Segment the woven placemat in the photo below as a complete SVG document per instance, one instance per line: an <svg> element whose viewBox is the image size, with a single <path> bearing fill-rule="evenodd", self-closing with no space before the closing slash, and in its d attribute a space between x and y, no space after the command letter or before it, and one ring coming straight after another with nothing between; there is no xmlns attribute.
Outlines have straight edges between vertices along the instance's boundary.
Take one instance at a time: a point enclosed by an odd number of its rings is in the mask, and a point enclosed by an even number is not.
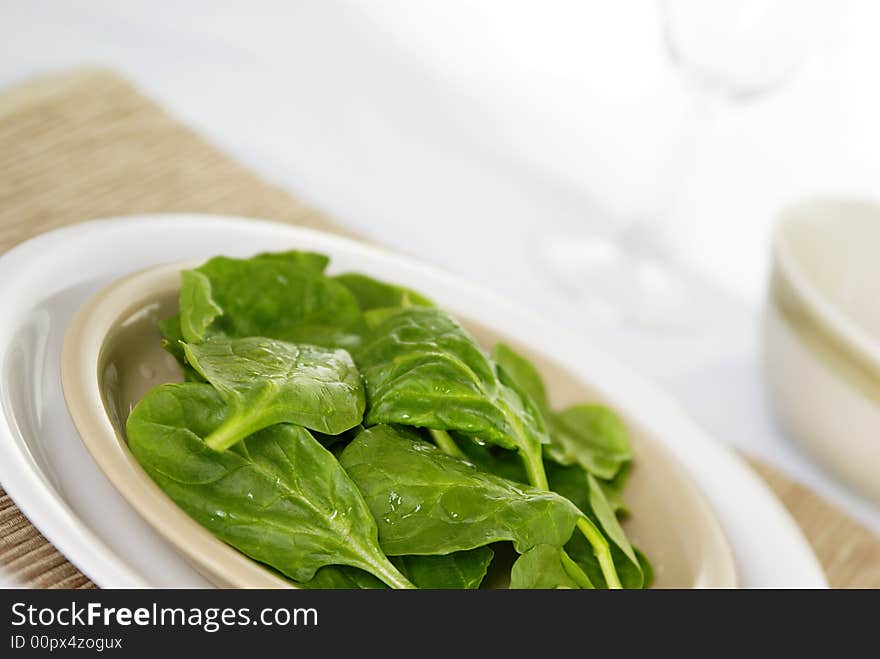
<svg viewBox="0 0 880 659"><path fill-rule="evenodd" d="M288 193L260 179L181 124L111 71L85 71L46 78L0 92L0 252L49 229L100 217L153 212L199 212L260 217L344 233L348 232ZM880 539L821 498L769 466L753 461L754 466L784 502L807 535L824 567L831 584L838 587L880 587ZM30 586L72 588L94 585L48 543L0 489L0 565Z"/></svg>

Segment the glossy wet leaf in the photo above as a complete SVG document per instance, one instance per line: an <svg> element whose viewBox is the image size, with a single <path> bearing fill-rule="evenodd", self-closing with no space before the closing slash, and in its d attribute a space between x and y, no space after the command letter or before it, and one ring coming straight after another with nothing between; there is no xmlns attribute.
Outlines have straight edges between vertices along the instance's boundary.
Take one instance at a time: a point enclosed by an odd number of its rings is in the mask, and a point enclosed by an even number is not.
<svg viewBox="0 0 880 659"><path fill-rule="evenodd" d="M216 257L195 269L210 285L211 300L222 311L204 331L205 336L221 336L240 337L263 336L291 342L299 342L327 346L351 347L357 344L363 320L358 302L347 287L322 274L327 262L326 256L305 252L287 252L278 254L264 254L248 259ZM181 297L181 317L187 314L187 301Z"/></svg>
<svg viewBox="0 0 880 659"><path fill-rule="evenodd" d="M521 554L537 544L563 545L570 537L580 513L572 503L557 494L506 480L480 470L472 463L447 455L431 444L394 428L382 425L363 431L341 454L340 461L362 493L378 524L380 543L388 555L435 555L471 549L510 539Z"/></svg>
<svg viewBox="0 0 880 659"><path fill-rule="evenodd" d="M266 563L295 581L309 581L322 566L341 564L366 570L393 586L406 587L410 585L388 561L378 544L376 524L358 489L334 457L303 428L280 423L248 437L230 451L214 451L203 442L223 421L228 409L216 389L203 383L165 384L151 391L133 410L126 424L129 448L146 471L171 499L215 535L254 559Z"/></svg>
<svg viewBox="0 0 880 659"><path fill-rule="evenodd" d="M528 484L528 476L522 461L516 452L485 443L479 443L472 438L453 433L453 437L466 459L476 465L482 470L512 481L524 484Z"/></svg>
<svg viewBox="0 0 880 659"><path fill-rule="evenodd" d="M541 444L547 440L541 420L514 390L500 382L494 366L471 336L446 312L435 308L411 307L385 311L380 322L367 333L355 357L364 378L369 403L364 425L396 423L428 428L458 431L519 452L529 470L530 482L541 487L545 482L541 460Z"/></svg>
<svg viewBox="0 0 880 659"><path fill-rule="evenodd" d="M229 412L223 423L206 438L206 444L217 449L227 448L256 431L277 423L292 423L332 435L343 432L359 424L363 416L365 401L360 377L348 351L303 344L294 344L261 337L235 339L215 338L200 344L186 344L184 348L187 360L220 394L228 406Z"/></svg>
<svg viewBox="0 0 880 659"><path fill-rule="evenodd" d="M332 278L342 284L355 296L362 311L367 311L384 308L395 307L424 306L434 306L430 300L413 290L400 286L375 279L359 273L345 273Z"/></svg>
<svg viewBox="0 0 880 659"><path fill-rule="evenodd" d="M561 548L545 544L541 544L534 547L518 558L512 567L510 585L510 589L589 589L594 587L583 571Z"/></svg>
<svg viewBox="0 0 880 659"><path fill-rule="evenodd" d="M526 483L528 478L522 462L514 452L479 443L470 438L453 433L453 438L466 458L484 470L510 480ZM563 466L551 461L545 464L550 489L568 498L583 510L589 509L589 490L586 471L579 466ZM629 514L628 509L622 498L622 493L629 475L630 464L624 466L611 481L596 479L613 511L619 516Z"/></svg>

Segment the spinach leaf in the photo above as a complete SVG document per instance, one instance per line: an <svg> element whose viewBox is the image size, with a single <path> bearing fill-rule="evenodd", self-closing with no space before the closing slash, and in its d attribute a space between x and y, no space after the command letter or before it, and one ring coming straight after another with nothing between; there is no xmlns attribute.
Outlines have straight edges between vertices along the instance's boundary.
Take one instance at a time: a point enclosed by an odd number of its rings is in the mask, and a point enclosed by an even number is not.
<svg viewBox="0 0 880 659"><path fill-rule="evenodd" d="M627 430L615 413L605 406L594 404L585 404L573 406L560 412L554 412L550 407L542 377L531 362L505 344L499 342L493 350L493 359L498 363L503 380L515 387L535 404L546 422L551 440L544 452L554 461L563 465L578 464L591 473L602 479L610 480L632 459Z"/></svg>
<svg viewBox="0 0 880 659"><path fill-rule="evenodd" d="M493 559L494 553L490 547L481 547L473 550L438 556L398 556L391 559L392 564L415 585L421 589L477 589L485 577L489 565ZM327 566L320 569L310 581L298 585L310 589L382 589L387 587L383 582L363 570L347 566Z"/></svg>
<svg viewBox="0 0 880 659"><path fill-rule="evenodd" d="M458 323L442 310L422 307L382 310L380 322L371 325L356 358L364 378L368 404L364 424L397 423L442 430L454 430L518 452L531 485L542 490L548 489L541 448L548 441L539 407L509 375L485 356L475 341ZM589 517L581 517L576 524L593 546L609 587L619 587L608 541Z"/></svg>
<svg viewBox="0 0 880 659"><path fill-rule="evenodd" d="M429 299L410 289L385 282L357 273L345 273L332 278L343 285L355 296L362 311L368 311L387 307L434 306Z"/></svg>
<svg viewBox="0 0 880 659"><path fill-rule="evenodd" d="M311 433L320 444L333 452L337 447L347 445L353 439L363 430L363 426L359 424L341 433L335 434L327 434L312 430Z"/></svg>
<svg viewBox="0 0 880 659"><path fill-rule="evenodd" d="M546 418L550 410L545 387L542 377L533 364L523 356L504 343L497 343L492 350L492 358L500 368L509 384L515 384L521 392L532 400Z"/></svg>
<svg viewBox="0 0 880 659"><path fill-rule="evenodd" d="M473 338L444 311L426 306L387 310L380 322L368 332L361 347L355 354L364 379L368 403L365 425L396 423L441 430L452 430L518 451L529 474L530 482L537 487L546 488L540 445L547 440L542 421L514 390L500 382L494 367Z"/></svg>
<svg viewBox="0 0 880 659"><path fill-rule="evenodd" d="M383 589L388 588L383 582L371 574L360 569L348 566L331 565L320 568L315 574L313 578L308 581L296 584L303 588L308 589Z"/></svg>
<svg viewBox="0 0 880 659"><path fill-rule="evenodd" d="M602 489L607 501L619 518L627 516L630 512L623 499L623 492L628 481L632 468L633 462L628 462L622 466L612 480L596 479Z"/></svg>
<svg viewBox="0 0 880 659"><path fill-rule="evenodd" d="M528 483L528 475L521 460L516 452L500 448L477 439L458 435L452 432L452 436L466 459L476 465L482 470L512 481L520 483ZM548 470L547 474L549 479L550 474Z"/></svg>
<svg viewBox="0 0 880 659"><path fill-rule="evenodd" d="M537 544L563 545L570 537L580 513L571 502L554 493L511 482L480 470L469 462L447 455L431 444L390 426L380 425L364 431L341 453L340 462L363 494L378 524L380 544L388 555L434 555L472 549L509 539L521 554Z"/></svg>
<svg viewBox="0 0 880 659"><path fill-rule="evenodd" d="M605 494L609 490L616 494L617 483L610 483L596 479L578 466L562 466L549 461L546 467L550 490L570 500L585 514L592 524L586 528L580 528L584 535L575 534L565 548L586 570L590 581L598 586L606 587L608 575L613 579L617 577L611 573L608 563L612 563L624 588L637 588L648 581L643 578L643 562L648 561L643 556L639 563L642 568L639 572L625 548L630 544L616 520L611 525L607 516L613 516L624 507L618 496L616 503L612 503ZM516 482L525 482L526 475L521 463L512 452L485 445L463 438L458 444L465 454L466 458L482 470ZM597 515L591 500L591 479L593 489L598 488L598 492L593 494L605 523ZM604 567L597 557L597 552L605 563ZM579 528L585 520L578 520ZM596 537L601 533L603 540ZM623 470L617 476L625 474Z"/></svg>
<svg viewBox="0 0 880 659"><path fill-rule="evenodd" d="M553 460L564 465L578 464L595 476L604 479L613 479L618 472L632 460L627 431L623 423L615 413L603 405L589 404L581 404L566 409L553 415L551 425L551 443L546 450Z"/></svg>
<svg viewBox="0 0 880 659"><path fill-rule="evenodd" d="M592 589L593 585L585 573L566 553L563 549L551 545L541 544L534 547L518 558L512 567L510 589L556 589L560 588L585 589Z"/></svg>
<svg viewBox="0 0 880 659"><path fill-rule="evenodd" d="M586 472L578 466L564 466L551 462L547 462L546 467L550 489L567 498L586 514L591 511L589 482Z"/></svg>
<svg viewBox="0 0 880 659"><path fill-rule="evenodd" d="M336 347L352 347L358 343L363 321L358 301L345 285L323 275L328 257L305 252L287 252L279 254L264 254L248 259L214 257L193 271L206 278L209 286L205 286L200 278L184 279L184 288L198 285L201 290L197 293L181 292L181 318L191 313L197 318L196 329L201 326L206 316L190 309L194 301L199 301L200 307L205 308L203 297L207 287L212 302L221 311L204 330L200 338L218 335L236 337L263 336L280 340Z"/></svg>
<svg viewBox="0 0 880 659"><path fill-rule="evenodd" d="M606 500L604 492L593 475L588 473L587 477L589 485L590 503L593 513L588 515L601 529L604 535L611 540L611 552L615 567L622 585L626 588L641 588L644 584L644 575L639 561L634 550L621 527L613 510Z"/></svg>
<svg viewBox="0 0 880 659"><path fill-rule="evenodd" d="M250 260L261 261L269 261L282 263L286 265L295 265L316 274L323 274L330 260L329 257L323 254L298 250L290 250L281 252L266 252L257 254Z"/></svg>
<svg viewBox="0 0 880 659"><path fill-rule="evenodd" d="M333 456L302 427L286 424L276 424L249 437L229 451L214 451L203 440L224 422L227 410L221 395L209 385L194 383L161 385L146 395L131 412L126 427L130 450L154 481L187 513L221 539L255 559L269 565L297 582L309 581L322 566L340 564L365 569L392 587L407 588L413 586L389 561L378 545L376 523L357 488Z"/></svg>
<svg viewBox="0 0 880 659"><path fill-rule="evenodd" d="M391 559L392 563L412 582L420 589L475 589L479 587L486 575L489 566L494 556L494 551L489 547L484 546L467 551L460 551L445 555L397 556Z"/></svg>
<svg viewBox="0 0 880 659"><path fill-rule="evenodd" d="M261 337L235 339L216 338L200 344L184 344L186 359L203 377L215 387L228 406L229 412L224 421L205 438L206 445L217 450L223 450L261 429L277 423L293 423L333 436L359 424L363 416L365 402L360 376L350 356L345 350L293 344Z"/></svg>
<svg viewBox="0 0 880 659"><path fill-rule="evenodd" d="M182 284L180 294L180 308L179 321L182 335L186 342L198 343L203 340L208 329L217 317L222 315L223 311L213 299L211 283L207 276L196 270L188 270L181 273Z"/></svg>
<svg viewBox="0 0 880 659"><path fill-rule="evenodd" d="M623 588L643 588L646 583L645 573L636 551L629 542L617 519L614 509L605 496L602 485L596 478L577 467L565 467L557 465L548 465L548 477L552 489L571 501L587 516L609 541L611 557ZM605 585L605 578L594 554L594 548L575 535L565 548L575 560L583 566L591 581L597 585Z"/></svg>

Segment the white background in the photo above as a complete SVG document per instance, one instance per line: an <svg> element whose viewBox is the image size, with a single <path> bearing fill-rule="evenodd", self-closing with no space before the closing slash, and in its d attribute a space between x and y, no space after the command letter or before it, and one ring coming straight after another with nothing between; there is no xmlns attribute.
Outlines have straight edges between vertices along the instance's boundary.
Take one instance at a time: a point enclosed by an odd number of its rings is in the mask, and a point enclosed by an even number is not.
<svg viewBox="0 0 880 659"><path fill-rule="evenodd" d="M677 155L670 150L689 106L682 82L664 53L656 4L651 0L515 2L501 0L242 2L0 0L0 86L65 67L99 65L119 69L174 113L253 168L372 238L457 271L576 329L660 382L719 437L783 466L880 531L880 511L825 475L774 427L764 399L759 362L759 312L766 278L769 235L777 212L785 203L816 194L876 195L880 170L879 4L869 0L829 3L828 19L802 69L778 92L721 113L680 195L678 243L701 277L698 302L713 320L697 334L669 336L610 326L592 319L545 280L533 257L534 238L556 228L598 228L605 209L627 214L650 208L664 188Z"/></svg>

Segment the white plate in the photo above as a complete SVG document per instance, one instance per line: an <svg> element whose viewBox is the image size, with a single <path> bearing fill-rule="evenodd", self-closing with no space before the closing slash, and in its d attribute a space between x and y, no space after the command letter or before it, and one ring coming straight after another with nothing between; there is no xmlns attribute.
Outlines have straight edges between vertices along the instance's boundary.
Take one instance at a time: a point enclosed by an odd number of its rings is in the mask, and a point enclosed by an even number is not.
<svg viewBox="0 0 880 659"><path fill-rule="evenodd" d="M134 512L102 474L84 448L69 419L60 386L59 355L65 328L78 307L108 281L136 270L167 262L205 258L221 253L244 256L262 251L296 247L328 253L339 268L363 271L426 291L438 304L458 314L504 324L506 333L525 345L551 342L570 364L582 364L591 387L634 422L653 429L657 438L682 464L708 497L733 547L740 583L747 587L824 587L826 583L819 565L797 526L763 482L736 456L706 434L670 399L579 337L571 335L469 283L410 259L339 237L280 224L224 217L170 215L134 217L91 222L44 234L0 256L0 481L25 514L71 561L100 586L207 586L207 582Z"/></svg>

